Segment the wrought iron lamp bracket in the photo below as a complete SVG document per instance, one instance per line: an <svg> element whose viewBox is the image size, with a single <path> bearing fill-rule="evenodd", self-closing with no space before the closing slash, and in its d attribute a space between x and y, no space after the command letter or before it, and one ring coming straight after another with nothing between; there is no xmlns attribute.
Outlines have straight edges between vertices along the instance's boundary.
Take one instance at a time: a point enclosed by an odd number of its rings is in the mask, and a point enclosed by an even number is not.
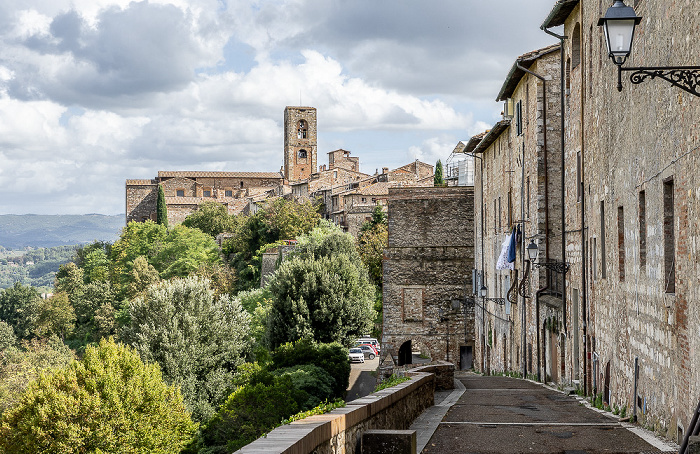
<svg viewBox="0 0 700 454"><path fill-rule="evenodd" d="M693 95L700 97L700 67L692 66L664 67L631 67L623 68L618 64L619 74L623 71L630 72L630 82L634 84L640 84L649 79L660 78L685 91ZM621 91L621 84L619 81L618 86L618 91Z"/></svg>
<svg viewBox="0 0 700 454"><path fill-rule="evenodd" d="M482 299L485 301L489 301L494 302L494 303L499 305L504 306L506 302L506 298L495 298L483 297Z"/></svg>
<svg viewBox="0 0 700 454"><path fill-rule="evenodd" d="M536 268L544 268L555 272L561 274L565 274L569 271L570 265L568 262L556 261L545 261L541 262L533 262L532 265Z"/></svg>

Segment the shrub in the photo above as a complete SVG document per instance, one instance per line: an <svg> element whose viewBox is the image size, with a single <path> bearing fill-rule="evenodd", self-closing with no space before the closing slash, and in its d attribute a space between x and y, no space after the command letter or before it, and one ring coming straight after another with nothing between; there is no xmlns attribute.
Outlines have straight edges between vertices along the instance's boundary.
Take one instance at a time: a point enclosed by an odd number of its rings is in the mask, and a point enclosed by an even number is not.
<svg viewBox="0 0 700 454"><path fill-rule="evenodd" d="M70 453L100 452L104 453L131 452L168 453L177 452L191 439L196 427L187 413L179 391L163 382L157 365L143 363L135 351L112 340L103 339L97 347L88 347L82 360L72 362L69 367L41 375L38 380L30 384L18 405L4 415L0 427L0 452L23 453L51 452Z"/></svg>
<svg viewBox="0 0 700 454"><path fill-rule="evenodd" d="M272 353L273 369L282 368L305 364L313 364L324 369L334 379L333 392L333 398L344 397L349 384L350 364L347 349L338 343L324 344L317 344L305 338L294 343L288 343L281 346Z"/></svg>
<svg viewBox="0 0 700 454"><path fill-rule="evenodd" d="M328 372L317 366L308 364L279 369L274 371L274 375L285 375L290 377L295 388L304 393L306 396L301 405L302 410L307 410L316 407L322 402L332 398L335 381Z"/></svg>

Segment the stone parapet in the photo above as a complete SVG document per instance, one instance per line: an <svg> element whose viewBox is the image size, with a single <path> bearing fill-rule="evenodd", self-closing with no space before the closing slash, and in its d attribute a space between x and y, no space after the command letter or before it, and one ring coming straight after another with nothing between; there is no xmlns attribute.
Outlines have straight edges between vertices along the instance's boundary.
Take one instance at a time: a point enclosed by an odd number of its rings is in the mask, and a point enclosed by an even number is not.
<svg viewBox="0 0 700 454"><path fill-rule="evenodd" d="M407 430L413 421L427 408L434 404L434 392L437 382L435 373L411 371L411 380L369 395L348 403L346 407L334 410L326 414L312 416L275 429L263 437L237 451L236 454L341 454L359 454L362 434L368 430ZM436 370L445 371L445 365L438 365Z"/></svg>

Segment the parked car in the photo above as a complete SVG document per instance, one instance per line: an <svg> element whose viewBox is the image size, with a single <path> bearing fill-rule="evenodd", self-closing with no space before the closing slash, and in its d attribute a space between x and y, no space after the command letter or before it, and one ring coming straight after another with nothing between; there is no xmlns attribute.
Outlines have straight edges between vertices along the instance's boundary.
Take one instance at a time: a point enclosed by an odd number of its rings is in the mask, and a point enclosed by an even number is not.
<svg viewBox="0 0 700 454"><path fill-rule="evenodd" d="M380 344L376 338L366 337L361 337L356 340L356 345L368 344L372 345L379 354L381 350Z"/></svg>
<svg viewBox="0 0 700 454"><path fill-rule="evenodd" d="M369 344L363 344L358 346L362 351L365 357L371 360L375 359L375 358L378 354L376 350Z"/></svg>
<svg viewBox="0 0 700 454"><path fill-rule="evenodd" d="M351 363L354 362L359 362L364 363L364 360L365 356L361 348L352 348L350 349L349 350L349 358Z"/></svg>

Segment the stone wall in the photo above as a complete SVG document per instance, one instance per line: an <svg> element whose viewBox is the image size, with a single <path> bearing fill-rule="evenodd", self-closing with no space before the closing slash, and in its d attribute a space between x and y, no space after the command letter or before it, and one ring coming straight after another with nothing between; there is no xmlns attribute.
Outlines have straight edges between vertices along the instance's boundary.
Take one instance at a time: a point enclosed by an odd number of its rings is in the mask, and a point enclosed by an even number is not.
<svg viewBox="0 0 700 454"><path fill-rule="evenodd" d="M133 221L141 222L146 220L151 219L156 210L157 194L157 184L151 180L127 180L126 185L126 223Z"/></svg>
<svg viewBox="0 0 700 454"><path fill-rule="evenodd" d="M435 377L432 373L416 372L411 380L369 395L348 403L346 407L334 410L326 414L312 416L275 429L263 437L237 451L240 454L311 454L360 454L359 450L362 433L372 429L388 429L405 430L409 428L414 419L434 403Z"/></svg>
<svg viewBox="0 0 700 454"><path fill-rule="evenodd" d="M311 107L286 107L284 113L284 174L286 179L290 181L297 181L309 178L311 174L315 173L317 169L317 113L315 108ZM298 133L298 126L300 121L305 121L307 125L306 133L306 137L300 137ZM301 157L299 153L302 150L306 151L306 157Z"/></svg>
<svg viewBox="0 0 700 454"><path fill-rule="evenodd" d="M400 347L409 341L413 350L423 352L435 360L459 361L461 349L473 349L474 342L473 307L471 297L471 271L473 267L473 187L453 187L449 188L390 188L388 203L388 244L384 258L383 294L384 308L382 343L382 362L388 358L396 365L402 365L408 358L399 358ZM471 364L463 364L464 369Z"/></svg>

